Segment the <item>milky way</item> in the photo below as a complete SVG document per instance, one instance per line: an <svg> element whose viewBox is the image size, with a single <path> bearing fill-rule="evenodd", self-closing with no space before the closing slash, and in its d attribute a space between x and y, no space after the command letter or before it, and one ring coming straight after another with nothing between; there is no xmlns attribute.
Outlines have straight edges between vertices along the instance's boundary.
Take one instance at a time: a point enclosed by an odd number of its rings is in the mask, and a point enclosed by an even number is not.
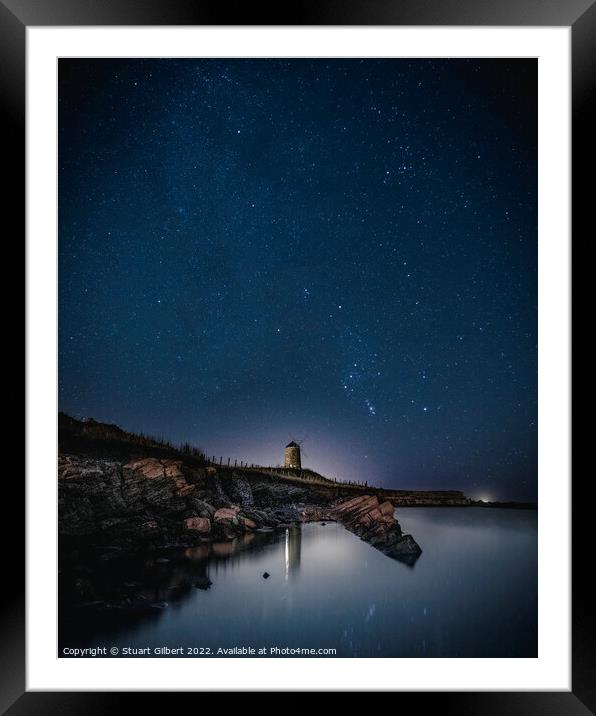
<svg viewBox="0 0 596 716"><path fill-rule="evenodd" d="M60 60L59 83L59 254L60 408L70 414L111 421L123 427L195 443L211 454L262 464L278 464L289 438L304 440L304 463L328 475L399 487L461 489L474 498L536 498L537 325L536 62L532 60L126 60Z"/></svg>

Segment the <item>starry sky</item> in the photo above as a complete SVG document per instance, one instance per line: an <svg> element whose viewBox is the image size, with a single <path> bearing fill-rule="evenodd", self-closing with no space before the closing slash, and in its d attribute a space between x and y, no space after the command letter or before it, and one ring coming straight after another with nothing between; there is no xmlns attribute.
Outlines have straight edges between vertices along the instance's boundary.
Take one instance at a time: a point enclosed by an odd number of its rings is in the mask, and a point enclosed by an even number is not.
<svg viewBox="0 0 596 716"><path fill-rule="evenodd" d="M59 64L59 408L72 415L114 422L124 428L194 443L212 455L270 465L280 464L288 440L303 440L303 463L329 476L406 489L460 489L476 499L536 499L537 489L537 79L535 60L319 59L159 59L153 60L67 59Z"/></svg>

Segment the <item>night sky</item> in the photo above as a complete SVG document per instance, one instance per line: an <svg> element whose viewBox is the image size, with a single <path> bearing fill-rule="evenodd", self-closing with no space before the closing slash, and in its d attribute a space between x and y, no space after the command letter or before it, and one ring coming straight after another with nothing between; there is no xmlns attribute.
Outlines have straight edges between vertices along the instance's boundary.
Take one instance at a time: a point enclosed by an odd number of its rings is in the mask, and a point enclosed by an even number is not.
<svg viewBox="0 0 596 716"><path fill-rule="evenodd" d="M59 407L71 415L115 422L121 427L194 443L210 454L262 464L279 464L289 439L303 440L303 464L330 476L401 488L460 489L476 499L535 499L537 490L537 209L536 61L532 60L98 60L60 60L59 88Z"/></svg>

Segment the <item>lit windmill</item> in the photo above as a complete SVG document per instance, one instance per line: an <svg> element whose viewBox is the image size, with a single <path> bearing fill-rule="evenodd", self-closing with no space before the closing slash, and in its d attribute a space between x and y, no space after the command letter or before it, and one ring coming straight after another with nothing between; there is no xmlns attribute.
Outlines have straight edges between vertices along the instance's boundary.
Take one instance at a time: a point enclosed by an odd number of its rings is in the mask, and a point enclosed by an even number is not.
<svg viewBox="0 0 596 716"><path fill-rule="evenodd" d="M284 463L284 467L288 468L301 469L301 448L303 440L295 441L297 440L292 440L285 446Z"/></svg>

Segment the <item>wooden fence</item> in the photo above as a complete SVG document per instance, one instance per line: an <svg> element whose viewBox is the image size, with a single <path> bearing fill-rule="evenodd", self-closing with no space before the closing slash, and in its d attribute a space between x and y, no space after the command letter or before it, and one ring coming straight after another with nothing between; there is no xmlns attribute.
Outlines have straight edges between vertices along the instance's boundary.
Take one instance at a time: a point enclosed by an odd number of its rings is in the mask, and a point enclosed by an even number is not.
<svg viewBox="0 0 596 716"><path fill-rule="evenodd" d="M242 460L234 459L228 457L212 455L210 462L211 466L218 467L224 469L235 469L252 470L273 475L282 478L329 486L340 486L359 487L364 488L368 487L368 482L350 481L339 480L336 478L330 478L315 472L307 468L302 469L296 468L287 468L280 466L265 466Z"/></svg>

